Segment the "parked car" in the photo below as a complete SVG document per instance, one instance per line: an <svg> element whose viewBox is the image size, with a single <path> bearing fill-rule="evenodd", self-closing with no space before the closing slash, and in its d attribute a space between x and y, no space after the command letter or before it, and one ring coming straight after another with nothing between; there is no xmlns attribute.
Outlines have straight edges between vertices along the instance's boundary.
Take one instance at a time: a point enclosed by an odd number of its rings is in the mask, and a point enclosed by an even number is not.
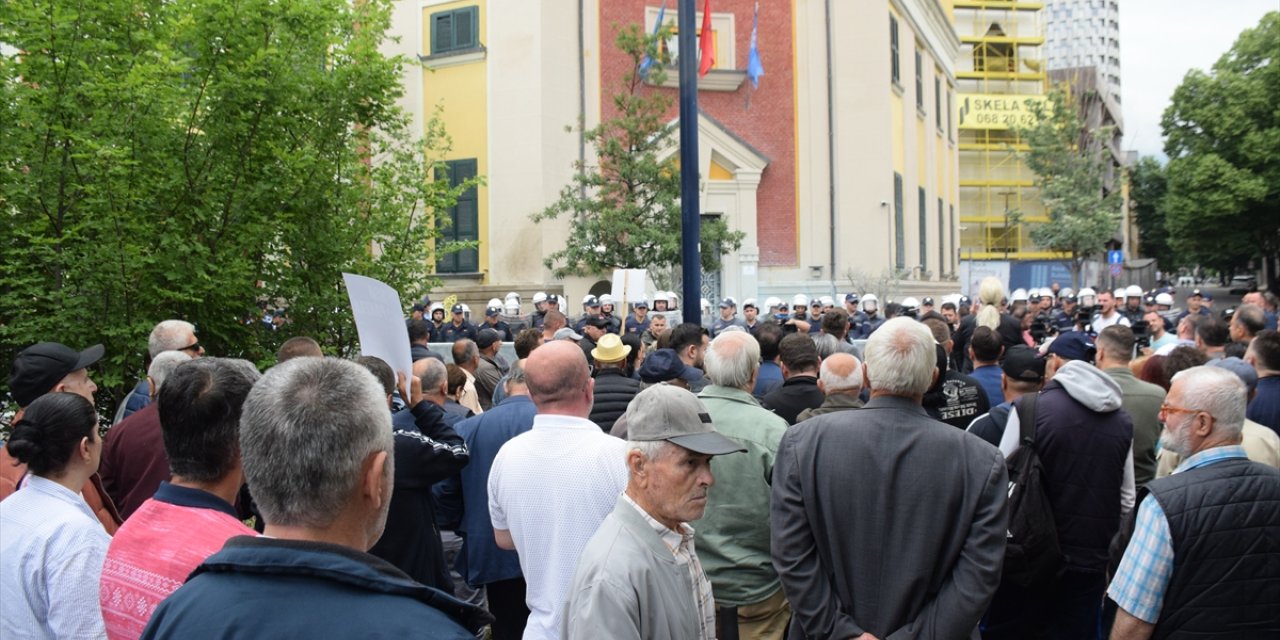
<svg viewBox="0 0 1280 640"><path fill-rule="evenodd" d="M1250 274L1233 276L1230 282L1229 289L1229 293L1234 295L1247 293L1251 291L1256 290L1257 286L1256 276Z"/></svg>

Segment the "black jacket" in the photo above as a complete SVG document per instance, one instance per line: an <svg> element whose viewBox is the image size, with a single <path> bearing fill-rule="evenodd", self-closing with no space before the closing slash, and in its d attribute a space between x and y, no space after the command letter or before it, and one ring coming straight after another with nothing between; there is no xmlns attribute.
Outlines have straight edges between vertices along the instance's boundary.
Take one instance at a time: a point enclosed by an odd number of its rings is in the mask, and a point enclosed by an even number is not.
<svg viewBox="0 0 1280 640"><path fill-rule="evenodd" d="M433 402L423 401L411 409L417 429L396 428L394 432L394 486L384 534L369 552L395 565L416 581L451 594L453 590L435 520L435 508L431 490L432 485L455 474L468 463L469 455L463 439L446 423L444 411Z"/></svg>
<svg viewBox="0 0 1280 640"><path fill-rule="evenodd" d="M798 415L806 409L814 409L820 407L825 400L825 396L817 386L817 377L809 375L794 375L784 381L782 385L762 398L761 404L765 407L786 420L790 424L796 424Z"/></svg>
<svg viewBox="0 0 1280 640"><path fill-rule="evenodd" d="M611 367L596 370L593 407L589 419L597 424L604 432L609 433L615 423L625 412L630 402L641 389L640 381L626 376L621 369Z"/></svg>
<svg viewBox="0 0 1280 640"><path fill-rule="evenodd" d="M443 357L439 354L433 351L424 345L418 344L411 344L411 357L413 362L428 358L432 358L443 362Z"/></svg>

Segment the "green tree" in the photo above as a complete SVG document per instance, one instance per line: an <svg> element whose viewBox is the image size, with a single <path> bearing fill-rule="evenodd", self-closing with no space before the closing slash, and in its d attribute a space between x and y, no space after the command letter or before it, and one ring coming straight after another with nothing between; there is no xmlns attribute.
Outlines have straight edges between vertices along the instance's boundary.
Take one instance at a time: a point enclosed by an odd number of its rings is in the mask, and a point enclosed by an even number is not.
<svg viewBox="0 0 1280 640"><path fill-rule="evenodd" d="M1102 252L1106 244L1117 233L1120 219L1120 195L1118 190L1106 191L1105 180L1109 160L1107 151L1100 141L1108 140L1112 134L1111 126L1088 130L1073 100L1063 88L1056 88L1049 93L1047 104L1028 101L1036 123L1017 131L1029 149L1020 155L1036 176L1035 181L1049 218L1048 222L1036 225L1030 233L1032 241L1041 248L1067 255L1074 289L1079 287L1080 272L1085 260Z"/></svg>
<svg viewBox="0 0 1280 640"><path fill-rule="evenodd" d="M1190 70L1174 93L1161 121L1166 140L1168 194L1164 200L1171 246L1188 262L1196 262L1228 274L1257 258L1276 260L1280 251L1280 137L1280 11L1266 14L1256 28L1246 30L1208 72Z"/></svg>
<svg viewBox="0 0 1280 640"><path fill-rule="evenodd" d="M1182 262L1170 246L1163 200L1168 189L1164 168L1154 157L1143 156L1132 169L1130 180L1130 194L1131 206L1141 239L1141 248L1144 255L1155 259L1162 270L1167 273L1186 265Z"/></svg>
<svg viewBox="0 0 1280 640"><path fill-rule="evenodd" d="M616 268L645 268L655 275L681 265L681 242L680 171L677 154L671 153L676 126L667 123L673 102L669 91L647 85L640 68L647 54L653 60L659 59L658 43L670 33L665 29L655 36L647 35L633 24L620 29L616 45L632 59L631 69L622 76L620 91L612 97L618 115L585 132L585 140L594 148L596 164L583 166L575 162L576 175L551 205L531 216L534 221L552 220L566 214L571 216L570 232L563 248L548 255L544 262L556 276L605 274ZM701 227L701 266L706 271L718 270L724 253L738 250L745 234L729 230L723 220L705 220ZM666 74L662 64L654 63L648 71L648 81L659 86Z"/></svg>
<svg viewBox="0 0 1280 640"><path fill-rule="evenodd" d="M449 142L437 118L431 121L423 140L410 140L406 116L396 108L405 61L378 51L389 23L391 0L98 0L84 4L37 0L0 3L0 62L0 213L4 218L6 244L0 260L0 361L9 362L17 349L39 340L56 340L79 348L102 341L109 355L94 373L106 412L143 370L148 332L159 319L183 318L195 323L209 354L246 357L265 365L283 338L307 334L341 355L357 343L340 275L345 270L385 280L412 299L430 287L431 212L452 205L462 188L430 179ZM290 322L281 332L261 329L259 305L288 311Z"/></svg>

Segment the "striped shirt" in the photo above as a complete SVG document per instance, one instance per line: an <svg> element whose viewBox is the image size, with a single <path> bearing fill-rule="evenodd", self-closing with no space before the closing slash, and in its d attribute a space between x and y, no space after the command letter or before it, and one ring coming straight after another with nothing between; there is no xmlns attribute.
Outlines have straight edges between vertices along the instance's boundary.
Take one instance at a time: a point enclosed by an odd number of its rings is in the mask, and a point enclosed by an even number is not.
<svg viewBox="0 0 1280 640"><path fill-rule="evenodd" d="M22 487L0 503L0 602L4 605L0 619L0 637L32 639L75 638L105 638L104 623L98 603L98 581L110 538L82 496L55 481L29 474Z"/></svg>
<svg viewBox="0 0 1280 640"><path fill-rule="evenodd" d="M1148 495L1141 504L1137 515L1134 533L1108 590L1108 595L1121 608L1138 619L1153 624L1159 619L1165 594L1173 569L1174 554L1169 523L1159 503L1153 495ZM1229 459L1248 458L1242 446L1232 445L1211 448L1189 457L1174 470L1175 474Z"/></svg>
<svg viewBox="0 0 1280 640"><path fill-rule="evenodd" d="M703 570L695 549L694 530L688 523L681 523L680 532L675 531L653 518L627 495L623 493L622 498L636 510L659 536L663 543L672 553L678 565L687 566L694 589L692 596L698 616L701 640L715 640L715 605L711 583Z"/></svg>

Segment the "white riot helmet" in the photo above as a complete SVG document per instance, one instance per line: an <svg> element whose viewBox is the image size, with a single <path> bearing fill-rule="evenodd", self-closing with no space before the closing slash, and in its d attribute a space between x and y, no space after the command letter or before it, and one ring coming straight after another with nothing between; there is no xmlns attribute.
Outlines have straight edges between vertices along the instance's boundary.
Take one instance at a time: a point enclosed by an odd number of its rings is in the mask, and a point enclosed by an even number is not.
<svg viewBox="0 0 1280 640"><path fill-rule="evenodd" d="M1172 307L1174 300L1172 295L1166 292L1163 292L1156 295L1155 301L1157 305Z"/></svg>
<svg viewBox="0 0 1280 640"><path fill-rule="evenodd" d="M792 302L792 308L803 307L807 307L809 302L808 298L805 294L799 293L793 297Z"/></svg>
<svg viewBox="0 0 1280 640"><path fill-rule="evenodd" d="M1124 291L1126 298L1132 297L1141 298L1144 296L1143 291L1141 287L1137 285L1129 285Z"/></svg>
<svg viewBox="0 0 1280 640"><path fill-rule="evenodd" d="M863 312L872 312L878 309L878 299L876 295L872 293L868 293L861 297L860 302Z"/></svg>
<svg viewBox="0 0 1280 640"><path fill-rule="evenodd" d="M1022 288L1018 288L1013 291L1010 298L1011 302L1026 301L1028 300L1028 295L1026 290Z"/></svg>
<svg viewBox="0 0 1280 640"><path fill-rule="evenodd" d="M535 293L532 300L535 305L541 303L546 302L547 298L547 293L540 291Z"/></svg>
<svg viewBox="0 0 1280 640"><path fill-rule="evenodd" d="M503 306L503 302L497 298L492 298L487 301L486 308L500 308Z"/></svg>
<svg viewBox="0 0 1280 640"><path fill-rule="evenodd" d="M1089 287L1083 287L1078 294L1078 299L1081 306L1088 307L1093 307L1096 303L1096 294L1095 290Z"/></svg>
<svg viewBox="0 0 1280 640"><path fill-rule="evenodd" d="M775 312L778 306L780 306L782 303L781 299L775 296L771 296L765 300L765 307L768 312L771 313Z"/></svg>
<svg viewBox="0 0 1280 640"><path fill-rule="evenodd" d="M903 300L900 304L903 308L912 310L916 309L920 306L918 298L912 297L908 297L903 299Z"/></svg>
<svg viewBox="0 0 1280 640"><path fill-rule="evenodd" d="M507 315L518 315L520 308L520 304L518 300L512 299L508 299L505 303L505 311Z"/></svg>
<svg viewBox="0 0 1280 640"><path fill-rule="evenodd" d="M615 301L612 295L608 293L599 296L599 301L601 305L615 305Z"/></svg>
<svg viewBox="0 0 1280 640"><path fill-rule="evenodd" d="M508 301L513 299L518 302L522 300L520 294L514 291L512 291L507 293L504 299Z"/></svg>

